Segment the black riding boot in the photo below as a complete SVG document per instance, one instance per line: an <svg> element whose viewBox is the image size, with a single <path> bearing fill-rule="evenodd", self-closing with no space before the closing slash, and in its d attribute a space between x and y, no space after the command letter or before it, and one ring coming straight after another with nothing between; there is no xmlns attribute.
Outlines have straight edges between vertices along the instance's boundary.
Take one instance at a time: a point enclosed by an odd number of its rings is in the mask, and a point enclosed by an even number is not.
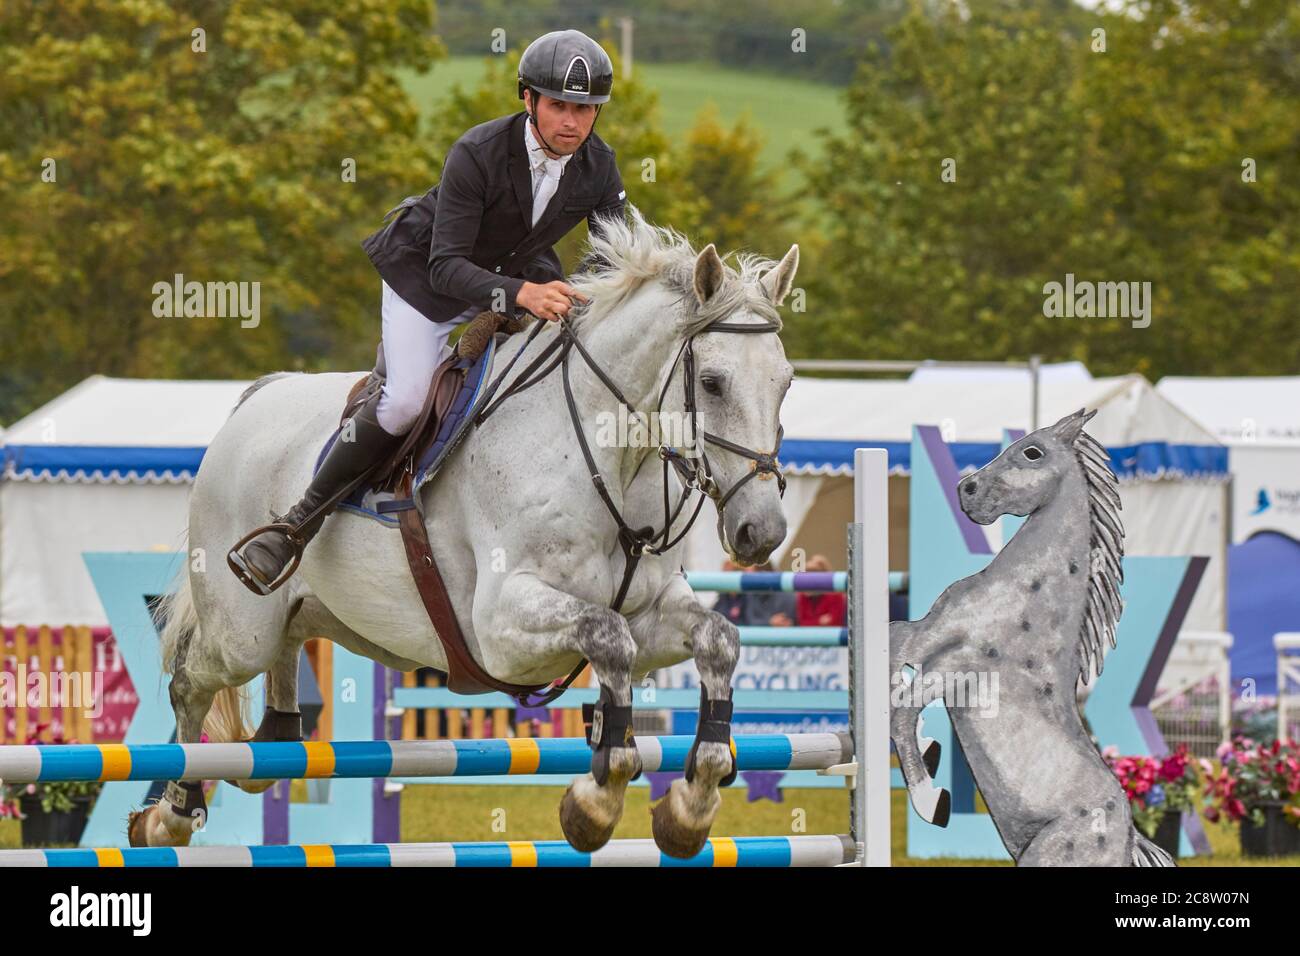
<svg viewBox="0 0 1300 956"><path fill-rule="evenodd" d="M375 415L378 399L377 394L354 414L351 441L345 441L348 431L347 426L331 447L301 499L277 523L228 555L233 572L255 593L265 595L276 589L296 571L296 564L285 574L285 569L315 535L342 493L350 489L387 454L391 454L404 436L393 436L380 425Z"/></svg>

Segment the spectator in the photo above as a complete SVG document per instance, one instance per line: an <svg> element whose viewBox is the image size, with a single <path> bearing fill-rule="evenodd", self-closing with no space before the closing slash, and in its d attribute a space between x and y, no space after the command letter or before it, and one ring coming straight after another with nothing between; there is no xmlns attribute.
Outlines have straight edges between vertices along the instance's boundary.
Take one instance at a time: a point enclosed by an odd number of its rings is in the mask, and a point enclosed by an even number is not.
<svg viewBox="0 0 1300 956"><path fill-rule="evenodd" d="M797 619L799 626L831 626L842 627L846 625L846 595L842 593L831 592L827 593L798 593L797 598ZM815 555L808 561L806 570L810 572L829 572L831 568L828 559L822 555Z"/></svg>
<svg viewBox="0 0 1300 956"><path fill-rule="evenodd" d="M794 594L786 592L749 592L742 596L746 599L739 624L754 626L772 626L787 627L793 625L796 617L796 603ZM774 570L770 561L751 570L769 572Z"/></svg>
<svg viewBox="0 0 1300 956"><path fill-rule="evenodd" d="M746 595L742 593L719 593L712 609L717 612L722 614L730 621L738 626L743 623L746 605ZM740 570L736 564L729 560L724 560L722 567L723 572L732 572Z"/></svg>

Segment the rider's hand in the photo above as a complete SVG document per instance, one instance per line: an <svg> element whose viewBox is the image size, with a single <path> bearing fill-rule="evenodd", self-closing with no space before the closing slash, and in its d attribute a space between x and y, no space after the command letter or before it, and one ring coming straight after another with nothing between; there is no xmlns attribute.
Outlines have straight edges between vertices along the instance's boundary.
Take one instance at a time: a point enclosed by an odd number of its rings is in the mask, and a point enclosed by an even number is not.
<svg viewBox="0 0 1300 956"><path fill-rule="evenodd" d="M588 297L579 292L563 281L557 280L542 284L525 282L516 297L516 304L538 317L550 321L556 321L567 316L575 298L583 302L589 301Z"/></svg>

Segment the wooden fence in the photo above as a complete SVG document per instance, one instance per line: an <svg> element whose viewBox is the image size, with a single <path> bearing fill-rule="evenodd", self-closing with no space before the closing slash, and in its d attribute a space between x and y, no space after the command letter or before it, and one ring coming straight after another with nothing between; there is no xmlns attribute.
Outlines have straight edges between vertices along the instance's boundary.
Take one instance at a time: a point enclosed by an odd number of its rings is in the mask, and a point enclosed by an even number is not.
<svg viewBox="0 0 1300 956"><path fill-rule="evenodd" d="M26 743L34 736L36 742L47 743L62 741L92 742L94 735L91 700L94 687L93 637L91 628L66 626L62 628L18 626L0 631L0 668L5 676L0 679L0 743Z"/></svg>

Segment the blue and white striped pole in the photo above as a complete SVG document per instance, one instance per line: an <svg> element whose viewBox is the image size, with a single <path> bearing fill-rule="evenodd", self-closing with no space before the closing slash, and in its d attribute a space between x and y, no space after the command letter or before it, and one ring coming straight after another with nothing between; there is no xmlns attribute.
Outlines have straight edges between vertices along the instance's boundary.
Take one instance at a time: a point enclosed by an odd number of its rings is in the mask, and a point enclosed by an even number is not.
<svg viewBox="0 0 1300 956"><path fill-rule="evenodd" d="M0 780L14 784L46 781L263 780L290 779L485 776L521 774L582 774L590 771L591 751L583 738L510 738L475 740L322 742L287 743L281 742L138 745L53 745L0 747ZM740 735L733 739L733 749L739 770L820 770L853 759L848 735L829 733ZM636 737L644 772L682 771L694 737L682 736Z"/></svg>
<svg viewBox="0 0 1300 956"><path fill-rule="evenodd" d="M523 841L488 843L443 843L277 846L197 846L178 848L110 848L0 851L0 867L227 867L282 868L353 867L458 867L481 868L528 867L684 867L688 868L836 866L853 861L854 847L849 836L712 837L699 854L687 860L677 859L662 854L651 839L615 840L593 854L581 853L562 841Z"/></svg>

